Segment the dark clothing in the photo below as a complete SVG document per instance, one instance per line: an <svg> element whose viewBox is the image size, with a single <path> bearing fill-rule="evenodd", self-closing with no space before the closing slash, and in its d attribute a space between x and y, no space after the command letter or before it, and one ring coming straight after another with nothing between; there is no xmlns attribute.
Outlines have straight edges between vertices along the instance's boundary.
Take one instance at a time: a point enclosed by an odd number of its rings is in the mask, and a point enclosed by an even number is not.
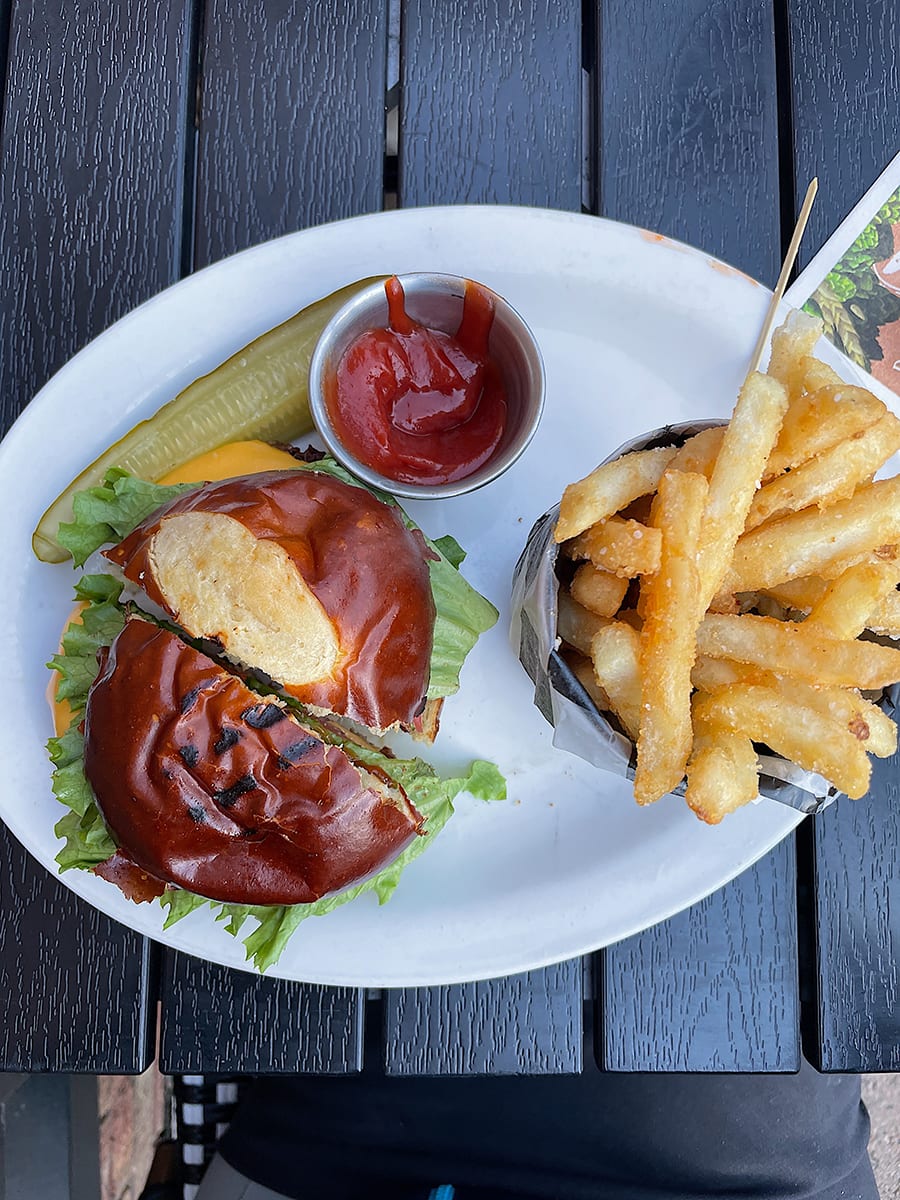
<svg viewBox="0 0 900 1200"><path fill-rule="evenodd" d="M701 1197L840 1200L877 1200L878 1195L867 1155L868 1117L861 1103L858 1076L822 1076L807 1065L796 1075L617 1075L588 1070L581 1077L387 1078L376 1072L341 1078L273 1078L260 1081L248 1096L220 1147L225 1160L255 1181L289 1196L328 1200L424 1200L438 1184L454 1184L456 1200L656 1200Z"/></svg>

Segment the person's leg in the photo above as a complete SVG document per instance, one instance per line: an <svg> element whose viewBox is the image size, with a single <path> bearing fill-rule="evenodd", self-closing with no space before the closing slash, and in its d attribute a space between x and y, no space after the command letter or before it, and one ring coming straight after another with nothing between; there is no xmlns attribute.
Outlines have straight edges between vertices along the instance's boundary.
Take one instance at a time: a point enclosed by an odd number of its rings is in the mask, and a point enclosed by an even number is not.
<svg viewBox="0 0 900 1200"><path fill-rule="evenodd" d="M243 1104L221 1147L226 1161L252 1179L291 1197L328 1195L330 1200L424 1200L436 1184L455 1184L456 1199L529 1200L643 1200L699 1196L878 1200L866 1152L868 1122L855 1076L822 1076L806 1066L795 1076L606 1075L592 1071L577 1077L438 1079L390 1079L375 1073L346 1078L281 1078L261 1081Z"/></svg>

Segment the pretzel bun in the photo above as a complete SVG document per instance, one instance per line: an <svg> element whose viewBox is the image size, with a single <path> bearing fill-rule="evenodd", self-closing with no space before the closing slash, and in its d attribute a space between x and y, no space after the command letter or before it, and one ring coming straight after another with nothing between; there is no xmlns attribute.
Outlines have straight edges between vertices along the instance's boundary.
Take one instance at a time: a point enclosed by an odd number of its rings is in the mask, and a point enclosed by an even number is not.
<svg viewBox="0 0 900 1200"><path fill-rule="evenodd" d="M399 785L354 763L344 750L326 743L295 719L283 705L252 692L242 681L168 631L142 619L130 619L101 659L101 671L89 694L85 714L85 771L104 819L120 850L109 865L120 884L123 876L157 879L220 902L273 905L307 903L351 885L391 862L419 831L423 821Z"/></svg>
<svg viewBox="0 0 900 1200"><path fill-rule="evenodd" d="M217 640L229 657L272 678L290 694L315 710L340 714L380 732L397 725L411 726L425 708L435 614L428 567L429 552L419 531L407 530L396 508L382 502L366 490L313 470L274 471L208 484L181 497L153 515L106 555L190 636Z"/></svg>

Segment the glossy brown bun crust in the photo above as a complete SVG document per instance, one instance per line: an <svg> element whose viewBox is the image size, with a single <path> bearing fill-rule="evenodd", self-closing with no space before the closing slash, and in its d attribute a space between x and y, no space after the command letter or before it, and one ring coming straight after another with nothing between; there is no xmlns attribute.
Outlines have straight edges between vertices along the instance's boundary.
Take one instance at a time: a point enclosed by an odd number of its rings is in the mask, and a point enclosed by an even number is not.
<svg viewBox="0 0 900 1200"><path fill-rule="evenodd" d="M272 905L306 903L345 888L391 862L419 831L423 820L397 785L357 767L340 747L325 744L278 705L261 698L231 674L169 632L141 619L129 621L105 654L85 710L85 771L104 819L119 848L117 860L131 860L144 873L210 899L233 903Z"/></svg>
<svg viewBox="0 0 900 1200"><path fill-rule="evenodd" d="M179 515L207 513L232 518L258 539L274 542L281 562L300 574L299 586L313 595L312 606L326 616L327 636L337 635L331 659L317 678L304 663L299 684L290 682L283 661L273 667L258 657L246 665L266 672L306 705L349 717L377 731L412 723L423 710L429 677L435 612L427 561L429 553L420 533L406 529L396 508L385 505L365 489L351 486L325 473L302 469L270 472L209 484L184 495L145 521L107 555L191 636L216 638L237 658L229 639L240 616L226 621L221 614L189 623L174 602L172 588L166 595L154 570L154 539L164 523ZM253 586L253 578L237 583L235 613L243 607L243 594ZM243 554L236 551L217 565L224 573Z"/></svg>

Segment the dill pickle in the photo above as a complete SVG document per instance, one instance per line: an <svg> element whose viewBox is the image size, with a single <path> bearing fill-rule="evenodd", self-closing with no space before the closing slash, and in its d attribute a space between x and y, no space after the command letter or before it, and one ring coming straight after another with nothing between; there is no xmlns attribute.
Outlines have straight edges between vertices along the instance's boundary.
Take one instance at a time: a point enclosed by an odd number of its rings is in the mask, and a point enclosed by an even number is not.
<svg viewBox="0 0 900 1200"><path fill-rule="evenodd" d="M193 382L147 420L142 421L89 465L59 496L41 517L32 539L34 553L43 562L61 562L70 556L57 540L59 523L72 521L74 493L101 483L107 470L117 466L152 482L187 461L231 441L249 439L288 442L313 429L308 402L308 369L312 352L326 323L356 292L378 280L374 277L355 282L311 304L275 328L263 334L206 375Z"/></svg>

